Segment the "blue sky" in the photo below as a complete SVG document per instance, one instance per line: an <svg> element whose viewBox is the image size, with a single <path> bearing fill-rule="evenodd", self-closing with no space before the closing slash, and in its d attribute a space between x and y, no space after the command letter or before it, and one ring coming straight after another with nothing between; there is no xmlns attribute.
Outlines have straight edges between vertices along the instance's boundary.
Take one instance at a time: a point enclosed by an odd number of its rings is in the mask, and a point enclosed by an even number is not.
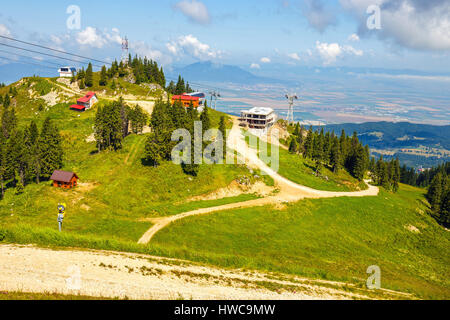
<svg viewBox="0 0 450 320"><path fill-rule="evenodd" d="M145 55L158 61L168 68L198 61L211 60L219 63L234 64L260 71L272 64L285 64L290 65L407 68L431 71L450 72L450 0L322 0L276 0L244 1L230 0L226 1L200 0L147 1L141 0L115 1L55 0L41 1L15 0L1 5L0 12L0 35L6 35L101 59L120 58L120 37L127 35L130 40L131 52ZM380 9L381 29L369 30L365 24L370 16L366 11L371 4L377 4ZM65 12L70 5L77 5L81 11L81 29L69 30L66 22L70 15Z"/></svg>

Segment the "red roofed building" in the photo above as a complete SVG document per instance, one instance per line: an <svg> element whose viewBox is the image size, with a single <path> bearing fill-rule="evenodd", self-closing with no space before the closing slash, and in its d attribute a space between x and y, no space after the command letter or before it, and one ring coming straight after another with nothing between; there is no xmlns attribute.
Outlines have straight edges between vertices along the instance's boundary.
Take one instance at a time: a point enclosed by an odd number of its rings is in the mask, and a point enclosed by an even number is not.
<svg viewBox="0 0 450 320"><path fill-rule="evenodd" d="M87 109L90 109L94 104L98 102L98 99L95 92L88 92L85 96L77 100L77 104L75 105L70 106L70 108L75 110L84 111Z"/></svg>
<svg viewBox="0 0 450 320"><path fill-rule="evenodd" d="M201 98L192 96L186 95L174 95L172 98L172 104L176 103L177 102L181 102L184 107L189 107L191 103L193 104L194 108L197 108L199 105L200 99Z"/></svg>

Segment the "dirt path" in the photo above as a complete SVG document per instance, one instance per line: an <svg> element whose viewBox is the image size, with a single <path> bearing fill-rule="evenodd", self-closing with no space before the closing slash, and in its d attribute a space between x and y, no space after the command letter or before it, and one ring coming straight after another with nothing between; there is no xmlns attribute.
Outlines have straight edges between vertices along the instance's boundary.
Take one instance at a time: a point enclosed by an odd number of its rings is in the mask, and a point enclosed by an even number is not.
<svg viewBox="0 0 450 320"><path fill-rule="evenodd" d="M93 296L109 298L152 299L231 299L241 300L304 299L361 299L368 298L368 291L360 289L348 284L322 280L311 280L293 276L224 269L202 266L185 261L136 254L87 250L58 250L44 249L31 246L0 245L0 291L42 292ZM383 291L383 297L405 297L405 295L395 292Z"/></svg>
<svg viewBox="0 0 450 320"><path fill-rule="evenodd" d="M148 244L158 232L172 223L190 216L207 214L222 211L241 208L253 207L269 205L282 205L286 203L298 201L307 198L322 198L345 197L356 197L377 196L380 188L370 185L367 190L355 192L334 192L317 190L297 184L283 177L266 165L258 156L257 151L249 147L244 139L236 119L234 125L229 135L227 143L230 148L239 152L245 160L245 162L248 166L259 169L269 175L274 181L280 192L275 195L259 199L196 210L172 216L150 219L148 221L152 222L153 226L139 239L138 244Z"/></svg>

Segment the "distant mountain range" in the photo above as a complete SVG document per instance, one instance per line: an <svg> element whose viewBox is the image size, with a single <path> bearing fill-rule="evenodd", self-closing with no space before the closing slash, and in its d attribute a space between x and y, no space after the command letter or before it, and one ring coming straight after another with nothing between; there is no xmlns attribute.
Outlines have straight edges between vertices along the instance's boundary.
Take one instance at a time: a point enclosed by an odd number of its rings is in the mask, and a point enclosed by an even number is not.
<svg viewBox="0 0 450 320"><path fill-rule="evenodd" d="M200 81L220 83L252 84L265 84L284 83L287 81L266 77L258 76L237 66L214 63L210 61L206 62L199 62L180 68L176 68L169 74L174 78L181 74L183 78L188 81Z"/></svg>

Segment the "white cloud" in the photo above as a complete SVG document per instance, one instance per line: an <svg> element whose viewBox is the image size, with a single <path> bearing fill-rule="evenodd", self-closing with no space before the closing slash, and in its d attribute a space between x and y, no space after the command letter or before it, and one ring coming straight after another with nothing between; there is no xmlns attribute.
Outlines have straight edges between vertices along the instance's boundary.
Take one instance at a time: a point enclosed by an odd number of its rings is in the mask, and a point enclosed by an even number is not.
<svg viewBox="0 0 450 320"><path fill-rule="evenodd" d="M353 33L355 34L351 34L348 38L349 42L350 41L356 42L360 40L360 38L357 34Z"/></svg>
<svg viewBox="0 0 450 320"><path fill-rule="evenodd" d="M101 49L106 45L111 44L120 45L122 42L122 38L119 29L115 28L112 28L111 31L105 30L103 32L93 27L88 26L83 30L79 32L76 36L77 43L83 46L89 46L95 48ZM57 44L61 43L63 39L56 36L52 36L52 40Z"/></svg>
<svg viewBox="0 0 450 320"><path fill-rule="evenodd" d="M344 52L358 56L363 56L364 52L361 50L355 49L354 47L347 45L343 47L342 48Z"/></svg>
<svg viewBox="0 0 450 320"><path fill-rule="evenodd" d="M261 68L259 64L255 63L252 63L250 66L251 69L260 69Z"/></svg>
<svg viewBox="0 0 450 320"><path fill-rule="evenodd" d="M1 24L0 25L0 35L8 37L11 37L11 33L10 31L5 25Z"/></svg>
<svg viewBox="0 0 450 320"><path fill-rule="evenodd" d="M270 63L271 61L271 59L267 57L264 57L260 59L260 62L263 63Z"/></svg>
<svg viewBox="0 0 450 320"><path fill-rule="evenodd" d="M174 55L177 55L179 50L178 49L177 45L175 44L177 43L167 43L166 46L170 53Z"/></svg>
<svg viewBox="0 0 450 320"><path fill-rule="evenodd" d="M201 24L209 24L211 20L210 15L208 9L202 2L195 0L185 0L177 3L174 7L175 9L180 11L192 21Z"/></svg>
<svg viewBox="0 0 450 320"><path fill-rule="evenodd" d="M450 6L448 0L340 0L342 7L352 13L358 19L359 23L358 36L374 35L381 39L396 43L398 45L409 48L420 50L450 51ZM366 12L369 5L378 5L381 9L381 30L369 30L366 25L368 16Z"/></svg>
<svg viewBox="0 0 450 320"><path fill-rule="evenodd" d="M110 33L106 32L106 37L109 42L117 44L122 44L122 37L121 37L119 29L115 28L112 28L112 32Z"/></svg>
<svg viewBox="0 0 450 320"><path fill-rule="evenodd" d="M330 43L332 44L324 43L320 43L318 40L316 43L316 48L318 51L323 61L324 65L328 65L333 63L336 62L338 56L342 55L342 50L339 44L337 43Z"/></svg>
<svg viewBox="0 0 450 320"><path fill-rule="evenodd" d="M203 60L209 60L219 58L221 57L221 51L212 49L209 45L201 42L195 36L191 35L186 35L178 38L178 40L167 43L166 46L170 53L174 55L179 56L182 54L186 54L198 59Z"/></svg>
<svg viewBox="0 0 450 320"><path fill-rule="evenodd" d="M290 53L292 54L288 54L288 57L294 60L300 61L301 60L300 57L297 53Z"/></svg>
<svg viewBox="0 0 450 320"><path fill-rule="evenodd" d="M146 57L155 61L157 61L162 64L168 64L172 62L172 61L170 57L171 56L165 55L160 51L151 47L151 46L143 41L134 41L130 43L130 49L132 49L137 55L142 57Z"/></svg>
<svg viewBox="0 0 450 320"><path fill-rule="evenodd" d="M76 37L76 41L81 45L86 46L90 46L96 48L102 48L107 42L107 41L100 33L96 28L90 27L86 27L86 29L78 33Z"/></svg>
<svg viewBox="0 0 450 320"><path fill-rule="evenodd" d="M318 41L316 43L316 49L323 61L323 65L329 65L335 63L337 59L345 54L359 56L363 56L364 52L353 47L348 45L342 46L337 43L322 43Z"/></svg>

